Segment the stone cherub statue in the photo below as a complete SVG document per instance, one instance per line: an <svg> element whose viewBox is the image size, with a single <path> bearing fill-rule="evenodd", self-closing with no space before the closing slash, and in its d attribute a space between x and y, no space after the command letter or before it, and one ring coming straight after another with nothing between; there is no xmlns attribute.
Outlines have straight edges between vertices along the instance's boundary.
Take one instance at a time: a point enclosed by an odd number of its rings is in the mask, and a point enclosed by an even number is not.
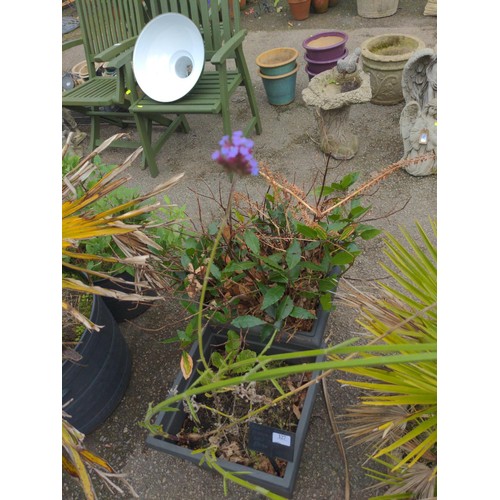
<svg viewBox="0 0 500 500"><path fill-rule="evenodd" d="M402 159L410 159L430 153L434 153L435 157L410 165L405 168L408 173L415 176L424 176L437 173L437 55L434 50L426 48L415 52L406 63L402 77L402 85L403 93L406 103L400 118L400 129L404 146L404 155Z"/></svg>

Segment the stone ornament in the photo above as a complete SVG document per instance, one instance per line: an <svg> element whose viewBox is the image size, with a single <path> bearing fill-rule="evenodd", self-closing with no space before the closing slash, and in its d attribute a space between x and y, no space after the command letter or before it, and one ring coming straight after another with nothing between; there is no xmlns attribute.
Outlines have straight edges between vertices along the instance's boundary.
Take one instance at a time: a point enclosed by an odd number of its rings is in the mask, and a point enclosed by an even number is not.
<svg viewBox="0 0 500 500"><path fill-rule="evenodd" d="M370 74L372 93L372 103L379 105L393 105L404 101L401 85L402 72L411 55L417 51L425 48L425 43L416 37L404 34L383 34L365 40L361 45L363 70Z"/></svg>
<svg viewBox="0 0 500 500"><path fill-rule="evenodd" d="M351 159L357 152L359 147L357 135L353 134L348 125L350 108L352 104L368 102L372 98L369 75L362 71L357 64L361 49L356 49L351 56L347 56L346 61L341 64L341 60L335 68L322 72L311 79L307 88L302 91L302 96L305 103L310 106L314 106L314 112L319 131L319 147L324 153L329 154L336 159L343 160Z"/></svg>
<svg viewBox="0 0 500 500"><path fill-rule="evenodd" d="M414 53L405 66L402 78L402 89L406 104L401 114L400 121L400 127L404 148L403 160L410 159L432 153L435 157L404 167L408 173L415 176L425 176L437 173L437 55L433 49L423 49Z"/></svg>

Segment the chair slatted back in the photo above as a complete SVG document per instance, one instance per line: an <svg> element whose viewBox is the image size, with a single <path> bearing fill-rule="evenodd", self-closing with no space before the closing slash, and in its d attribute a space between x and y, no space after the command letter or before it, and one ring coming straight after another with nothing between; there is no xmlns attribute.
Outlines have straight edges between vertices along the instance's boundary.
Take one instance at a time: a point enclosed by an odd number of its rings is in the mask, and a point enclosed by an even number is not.
<svg viewBox="0 0 500 500"><path fill-rule="evenodd" d="M77 0L76 4L81 28L89 74L95 77L94 60L96 55L118 43L135 36L139 35L145 24L143 7L141 0Z"/></svg>
<svg viewBox="0 0 500 500"><path fill-rule="evenodd" d="M240 19L239 0L211 0L210 5L207 0L150 0L147 2L152 17L171 12L183 14L194 22L198 27L203 37L205 49L205 60L210 60L214 53L221 48L224 42L228 40L236 33L240 30ZM233 3L234 16L230 16L229 2Z"/></svg>

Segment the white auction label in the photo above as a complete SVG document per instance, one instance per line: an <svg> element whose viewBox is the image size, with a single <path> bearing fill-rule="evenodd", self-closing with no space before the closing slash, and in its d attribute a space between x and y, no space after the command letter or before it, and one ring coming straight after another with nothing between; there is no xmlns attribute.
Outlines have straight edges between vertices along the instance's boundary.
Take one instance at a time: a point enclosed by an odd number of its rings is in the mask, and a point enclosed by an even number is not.
<svg viewBox="0 0 500 500"><path fill-rule="evenodd" d="M287 446L291 446L291 438L290 436L274 432L272 434L272 442Z"/></svg>

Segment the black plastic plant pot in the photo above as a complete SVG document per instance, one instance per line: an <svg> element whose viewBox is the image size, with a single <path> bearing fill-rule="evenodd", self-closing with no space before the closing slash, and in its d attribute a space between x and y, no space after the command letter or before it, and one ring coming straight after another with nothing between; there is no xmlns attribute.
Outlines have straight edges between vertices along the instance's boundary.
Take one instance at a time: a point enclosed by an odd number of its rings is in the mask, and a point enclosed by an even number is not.
<svg viewBox="0 0 500 500"><path fill-rule="evenodd" d="M102 424L111 414L121 401L129 383L131 372L131 357L128 347L116 321L100 296L94 296L90 320L101 327L99 332L85 330L75 350L83 357L80 361L74 362L67 360L62 363L62 401L64 411L71 416L68 420L72 425L85 434L90 433Z"/></svg>
<svg viewBox="0 0 500 500"><path fill-rule="evenodd" d="M294 434L292 456L293 460L288 461L283 477L257 470L251 467L228 461L224 459L217 459L217 463L225 470L234 473L244 473L241 477L251 483L265 488L286 498L291 498L297 477L301 458L314 403L318 388L318 384L312 384L307 390L300 418ZM146 444L157 451L163 452L199 465L202 455L198 454L193 454L192 450L162 437L149 435L146 440ZM174 435L180 431L187 416L179 402L179 411L159 413L155 423L163 428L165 432ZM190 354L195 361L195 365L191 376L187 381L180 372L172 385L179 393L187 390L193 381L198 377L196 360L199 360L199 349L197 341L192 347ZM207 360L215 346L220 346L228 337L208 328L204 334L204 352ZM271 354L294 352L295 349L285 346L273 345L267 352ZM259 352L264 347L263 343L247 338L246 347ZM300 363L318 361L322 361L324 356L301 358L296 361ZM321 372L316 370L312 374L312 378L318 376ZM204 462L200 467L210 469Z"/></svg>
<svg viewBox="0 0 500 500"><path fill-rule="evenodd" d="M134 319L138 317L149 309L152 303L148 302L136 302L119 300L112 297L103 297L103 300L117 322L121 322ZM117 275L117 277L127 281L127 283L117 283L109 279L96 280L94 284L108 289L129 293L135 293L134 277L126 272L124 272ZM155 294L155 292L149 289L145 294L151 296Z"/></svg>
<svg viewBox="0 0 500 500"><path fill-rule="evenodd" d="M298 331L289 336L284 332L278 332L274 341L275 345L285 345L294 350L318 349L324 346L324 337L327 324L331 310L325 311L320 305L316 312L316 318L310 331ZM262 341L262 327L256 326L248 329L247 338ZM214 328L218 328L221 332L237 328L227 325L214 325ZM336 266L330 271L329 276L340 276L341 271L340 267ZM337 285L330 291L332 295L332 302L333 302L338 283L337 281Z"/></svg>

